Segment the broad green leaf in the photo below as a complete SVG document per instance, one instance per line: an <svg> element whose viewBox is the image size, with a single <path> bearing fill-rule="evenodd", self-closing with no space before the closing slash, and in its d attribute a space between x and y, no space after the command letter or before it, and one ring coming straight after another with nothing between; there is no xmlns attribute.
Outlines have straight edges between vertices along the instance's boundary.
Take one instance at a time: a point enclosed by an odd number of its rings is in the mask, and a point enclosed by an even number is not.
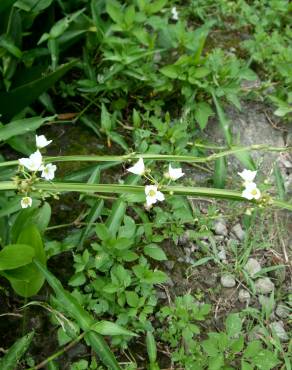
<svg viewBox="0 0 292 370"><path fill-rule="evenodd" d="M150 257L156 260L161 261L167 260L167 258L164 252L161 248L154 244L150 244L144 247L144 253Z"/></svg>
<svg viewBox="0 0 292 370"><path fill-rule="evenodd" d="M172 79L174 79L178 78L179 74L179 68L175 65L169 65L162 67L160 70L161 73L166 76Z"/></svg>
<svg viewBox="0 0 292 370"><path fill-rule="evenodd" d="M204 130L208 122L209 117L213 115L214 115L214 113L211 107L208 103L204 102L199 102L195 107L195 118L199 125L202 131L203 130Z"/></svg>
<svg viewBox="0 0 292 370"><path fill-rule="evenodd" d="M50 6L53 1L54 0L18 0L14 7L16 7L23 10L27 12L31 12L38 13Z"/></svg>
<svg viewBox="0 0 292 370"><path fill-rule="evenodd" d="M249 151L241 151L239 152L235 152L234 154L236 158L240 161L244 168L251 170L256 170L256 166L253 160Z"/></svg>
<svg viewBox="0 0 292 370"><path fill-rule="evenodd" d="M32 262L32 260L35 255L35 251L31 246L23 244L12 244L3 248L0 252L0 271L14 269L28 264Z"/></svg>
<svg viewBox="0 0 292 370"><path fill-rule="evenodd" d="M46 255L44 249L42 238L38 229L35 224L31 224L27 226L21 231L21 232L18 238L17 243L22 244L26 244L34 248L35 254L35 258L39 260L42 264L46 264Z"/></svg>
<svg viewBox="0 0 292 370"><path fill-rule="evenodd" d="M106 10L107 12L115 23L120 24L123 22L123 13L120 5L117 1L111 0L106 2Z"/></svg>
<svg viewBox="0 0 292 370"><path fill-rule="evenodd" d="M0 366L1 370L10 370L18 368L18 363L19 361L27 350L33 338L35 332L31 332L16 341L9 349L1 359L0 362Z"/></svg>
<svg viewBox="0 0 292 370"><path fill-rule="evenodd" d="M0 109L1 113L5 120L8 120L17 114L33 102L44 92L54 85L55 82L57 81L76 64L75 60L61 66L53 72L49 73L45 76L29 82L14 89L8 92L0 92Z"/></svg>
<svg viewBox="0 0 292 370"><path fill-rule="evenodd" d="M241 333L242 325L242 321L238 313L231 313L233 314L229 314L226 320L225 324L227 333L229 337L233 337L237 336Z"/></svg>
<svg viewBox="0 0 292 370"><path fill-rule="evenodd" d="M111 238L111 234L108 229L104 224L97 224L96 227L96 233L99 239L104 241L109 239Z"/></svg>
<svg viewBox="0 0 292 370"><path fill-rule="evenodd" d="M51 215L51 206L46 202L40 207L22 209L17 216L12 226L11 231L11 240L13 243L16 242L20 234L27 226L32 224L35 225L40 232L43 233L47 227L49 223Z"/></svg>
<svg viewBox="0 0 292 370"><path fill-rule="evenodd" d="M139 303L139 298L138 294L134 291L125 291L126 299L127 302L129 306L133 307L137 307Z"/></svg>
<svg viewBox="0 0 292 370"><path fill-rule="evenodd" d="M50 117L46 117L44 118L40 117L26 118L10 122L9 124L4 125L0 127L0 141L4 141L7 140L12 137L19 135L25 134L29 132L34 131L40 127L40 126L46 122L53 120L56 116L52 116Z"/></svg>
<svg viewBox="0 0 292 370"><path fill-rule="evenodd" d="M1 0L0 3L0 13L4 11L14 4L17 1L15 0Z"/></svg>
<svg viewBox="0 0 292 370"><path fill-rule="evenodd" d="M117 335L136 336L138 336L136 334L126 329L125 329L119 325L112 322L103 320L98 322L93 325L92 325L90 329L102 335L116 336Z"/></svg>
<svg viewBox="0 0 292 370"><path fill-rule="evenodd" d="M168 0L155 0L148 5L147 6L147 11L152 14L156 13L162 10L163 7L167 4Z"/></svg>
<svg viewBox="0 0 292 370"><path fill-rule="evenodd" d="M111 130L112 126L111 118L110 114L107 109L105 105L103 104L102 103L101 116L101 127L103 128L104 132L107 132Z"/></svg>

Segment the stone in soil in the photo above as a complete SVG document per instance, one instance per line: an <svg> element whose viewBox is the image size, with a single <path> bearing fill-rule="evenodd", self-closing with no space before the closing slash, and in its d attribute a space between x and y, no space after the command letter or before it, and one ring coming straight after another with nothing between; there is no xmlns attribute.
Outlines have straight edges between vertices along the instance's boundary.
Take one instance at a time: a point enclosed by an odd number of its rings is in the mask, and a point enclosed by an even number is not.
<svg viewBox="0 0 292 370"><path fill-rule="evenodd" d="M286 307L284 303L279 303L277 306L276 310L275 312L278 317L284 319L289 317L290 313L290 311L288 307Z"/></svg>
<svg viewBox="0 0 292 370"><path fill-rule="evenodd" d="M240 289L238 294L238 298L241 303L249 302L251 297L249 292L248 291L244 289Z"/></svg>
<svg viewBox="0 0 292 370"><path fill-rule="evenodd" d="M267 294L271 293L274 289L274 285L272 281L267 277L263 277L265 278L259 278L255 283L255 285L256 293L261 294Z"/></svg>
<svg viewBox="0 0 292 370"><path fill-rule="evenodd" d="M259 262L255 259L253 258L249 258L245 266L244 267L245 271L252 277L261 270L261 266Z"/></svg>
<svg viewBox="0 0 292 370"><path fill-rule="evenodd" d="M169 270L173 270L174 266L175 266L175 262L173 261L165 261L164 263L167 269Z"/></svg>
<svg viewBox="0 0 292 370"><path fill-rule="evenodd" d="M240 224L239 223L235 225L231 230L236 237L241 241L243 241L245 237L245 232L242 228Z"/></svg>
<svg viewBox="0 0 292 370"><path fill-rule="evenodd" d="M215 234L225 236L227 236L228 233L225 220L222 218L215 222L214 228Z"/></svg>
<svg viewBox="0 0 292 370"><path fill-rule="evenodd" d="M273 332L274 331L277 336L280 340L281 341L285 342L289 340L289 337L284 327L284 325L282 321L275 321L270 324L270 327Z"/></svg>
<svg viewBox="0 0 292 370"><path fill-rule="evenodd" d="M227 288L231 288L235 286L236 284L235 278L230 274L226 274L228 275L223 275L221 278L221 283L223 287Z"/></svg>

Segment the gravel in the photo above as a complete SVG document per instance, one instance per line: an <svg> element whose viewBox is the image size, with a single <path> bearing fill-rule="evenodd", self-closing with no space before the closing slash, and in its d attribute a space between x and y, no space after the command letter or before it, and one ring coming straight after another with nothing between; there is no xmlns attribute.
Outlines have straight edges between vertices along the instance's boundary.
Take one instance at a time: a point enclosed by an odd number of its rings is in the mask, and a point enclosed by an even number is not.
<svg viewBox="0 0 292 370"><path fill-rule="evenodd" d="M281 341L285 342L289 340L289 337L284 327L284 325L282 321L275 321L270 324L270 326L271 330L275 332L275 333Z"/></svg>
<svg viewBox="0 0 292 370"><path fill-rule="evenodd" d="M245 237L245 231L244 231L239 223L237 223L231 230L237 238L241 241L243 241Z"/></svg>
<svg viewBox="0 0 292 370"><path fill-rule="evenodd" d="M261 266L259 262L255 259L254 258L250 258L247 262L244 268L247 273L252 277L261 270Z"/></svg>
<svg viewBox="0 0 292 370"><path fill-rule="evenodd" d="M236 284L235 278L230 274L226 274L228 275L223 275L221 278L221 283L223 287L227 288L231 288L235 286Z"/></svg>
<svg viewBox="0 0 292 370"><path fill-rule="evenodd" d="M238 294L238 298L241 303L246 303L246 302L248 303L249 302L251 297L249 292L248 291L244 289L240 289Z"/></svg>
<svg viewBox="0 0 292 370"><path fill-rule="evenodd" d="M215 234L225 236L227 236L228 233L225 220L223 218L216 221L214 227Z"/></svg>
<svg viewBox="0 0 292 370"><path fill-rule="evenodd" d="M272 281L267 277L263 277L265 278L259 278L255 283L255 288L257 293L260 294L267 294L271 293L274 289L274 285Z"/></svg>

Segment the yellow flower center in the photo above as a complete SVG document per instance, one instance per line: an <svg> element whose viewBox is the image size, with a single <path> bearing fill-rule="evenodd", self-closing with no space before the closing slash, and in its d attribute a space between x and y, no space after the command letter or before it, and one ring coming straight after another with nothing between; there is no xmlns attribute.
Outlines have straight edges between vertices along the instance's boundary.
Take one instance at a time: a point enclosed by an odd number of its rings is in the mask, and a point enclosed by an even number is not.
<svg viewBox="0 0 292 370"><path fill-rule="evenodd" d="M257 195L257 189L253 189L251 192L251 193L253 196Z"/></svg>
<svg viewBox="0 0 292 370"><path fill-rule="evenodd" d="M156 193L156 191L154 190L150 190L148 194L149 196L154 197Z"/></svg>

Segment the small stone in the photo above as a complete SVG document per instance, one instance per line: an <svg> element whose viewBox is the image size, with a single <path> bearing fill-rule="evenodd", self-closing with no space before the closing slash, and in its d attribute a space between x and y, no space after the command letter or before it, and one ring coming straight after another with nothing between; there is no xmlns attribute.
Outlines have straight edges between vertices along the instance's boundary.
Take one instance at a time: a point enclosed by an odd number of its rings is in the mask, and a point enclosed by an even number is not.
<svg viewBox="0 0 292 370"><path fill-rule="evenodd" d="M166 293L162 291L158 291L157 293L156 291L156 295L158 299L166 299L167 297Z"/></svg>
<svg viewBox="0 0 292 370"><path fill-rule="evenodd" d="M224 248L222 248L218 254L219 259L223 261L227 260L226 259L226 252Z"/></svg>
<svg viewBox="0 0 292 370"><path fill-rule="evenodd" d="M207 286L212 287L216 285L217 283L217 275L216 273L213 273L209 274L205 277L204 282Z"/></svg>
<svg viewBox="0 0 292 370"><path fill-rule="evenodd" d="M244 268L247 273L252 277L261 270L261 266L259 262L255 259L253 258L249 258Z"/></svg>
<svg viewBox="0 0 292 370"><path fill-rule="evenodd" d="M284 319L289 317L290 313L289 308L284 305L283 303L279 303L277 306L276 311L275 310L276 315L280 318L283 318Z"/></svg>
<svg viewBox="0 0 292 370"><path fill-rule="evenodd" d="M165 261L164 263L167 269L169 270L173 270L174 266L175 266L175 262L173 261Z"/></svg>
<svg viewBox="0 0 292 370"><path fill-rule="evenodd" d="M226 236L228 233L225 220L222 218L215 222L214 228L215 234L220 235Z"/></svg>
<svg viewBox="0 0 292 370"><path fill-rule="evenodd" d="M274 321L276 322L272 322L270 325L271 330L275 332L279 339L284 342L289 340L289 339L288 335L284 328L283 322L281 321Z"/></svg>
<svg viewBox="0 0 292 370"><path fill-rule="evenodd" d="M274 289L274 285L272 281L267 277L263 277L265 278L259 278L255 283L255 288L257 293L260 294L267 294L271 293Z"/></svg>
<svg viewBox="0 0 292 370"><path fill-rule="evenodd" d="M221 283L223 287L230 288L234 287L236 284L236 282L233 276L234 275L226 274L228 275L223 275L221 278Z"/></svg>
<svg viewBox="0 0 292 370"><path fill-rule="evenodd" d="M249 302L251 297L249 292L248 291L244 289L240 289L239 291L238 298L241 303Z"/></svg>
<svg viewBox="0 0 292 370"><path fill-rule="evenodd" d="M231 230L237 238L241 241L243 241L245 237L245 232L242 228L240 224L239 223L235 225Z"/></svg>
<svg viewBox="0 0 292 370"><path fill-rule="evenodd" d="M176 260L179 262L184 262L185 261L183 257L180 257Z"/></svg>

